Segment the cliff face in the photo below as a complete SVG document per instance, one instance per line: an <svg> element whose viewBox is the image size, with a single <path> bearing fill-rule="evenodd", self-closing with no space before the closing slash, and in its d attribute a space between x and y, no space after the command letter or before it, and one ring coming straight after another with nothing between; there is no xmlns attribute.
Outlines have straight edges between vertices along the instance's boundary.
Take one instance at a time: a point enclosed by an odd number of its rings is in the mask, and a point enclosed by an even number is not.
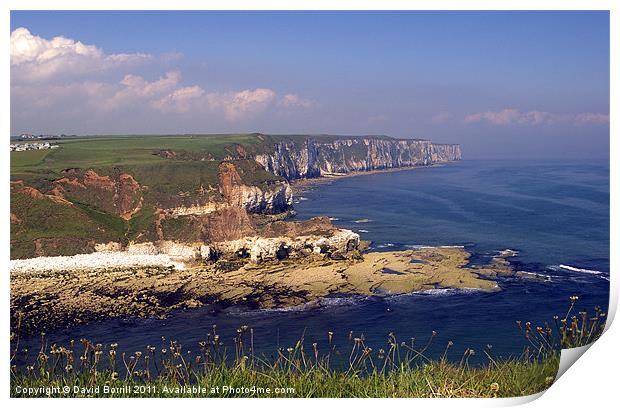
<svg viewBox="0 0 620 408"><path fill-rule="evenodd" d="M107 252L132 255L165 255L176 261L188 261L201 260L206 262L215 261L221 258L231 260L248 260L254 263L302 258L310 256L320 259L345 259L355 254L360 244L360 236L352 231L335 227L327 217L317 217L304 221L277 221L262 227L257 226L244 209L230 207L210 214L202 219L203 235L199 241L185 242L168 240L150 241L138 243L131 242L124 247L116 242L95 245L95 252ZM46 265L38 265L37 268L42 269Z"/></svg>
<svg viewBox="0 0 620 408"><path fill-rule="evenodd" d="M291 208L292 204L292 192L289 183L285 181L276 181L259 187L244 184L234 164L229 162L222 162L219 166L219 180L220 192L229 205L233 207L243 208L250 212L257 213L278 213L283 212Z"/></svg>
<svg viewBox="0 0 620 408"><path fill-rule="evenodd" d="M436 144L426 140L375 138L345 138L327 141L308 139L301 141L285 141L275 144L273 153L260 154L255 157L256 161L263 165L266 170L290 180L302 178L312 178L337 173L349 173L355 171L364 171L428 165L453 161L461 159L460 145Z"/></svg>

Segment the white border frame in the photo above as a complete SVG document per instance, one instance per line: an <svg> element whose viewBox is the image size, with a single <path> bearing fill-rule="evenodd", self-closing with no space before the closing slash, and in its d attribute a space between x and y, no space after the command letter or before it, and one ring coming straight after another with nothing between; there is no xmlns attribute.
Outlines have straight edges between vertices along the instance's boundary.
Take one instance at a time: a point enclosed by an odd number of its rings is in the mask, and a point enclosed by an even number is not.
<svg viewBox="0 0 620 408"><path fill-rule="evenodd" d="M618 131L619 65L620 3L609 0L593 0L587 1L565 0L561 2L550 0L505 0L501 2L485 0L464 1L454 0L419 1L387 0L376 2L361 0L350 2L335 0L300 0L295 2L282 0L264 0L260 1L242 0L214 1L201 3L190 0L178 0L174 1L152 0L145 4L146 8L137 2L133 4L120 0L92 0L87 3L73 0L59 0L52 2L41 0L4 0L1 6L0 21L6 36L0 43L0 53L2 74L0 84L1 94L0 125L7 138L10 133L10 89L9 74L10 60L8 35L10 31L10 10L47 10L80 10L85 9L108 10L133 10L137 9L174 10L184 9L191 10L344 10L348 9L369 10L598 10L610 10L611 47L610 110L611 117L610 136L610 209L618 208L618 177L620 173ZM620 227L620 219L617 212L612 211L610 215L611 280L608 329L604 336L592 346L587 358L580 360L533 405L544 406L548 404L604 406L613 398L617 387L616 370L620 361L618 350L620 335L617 325L610 326L617 308L618 294L617 273L620 265L618 256ZM387 403L394 406L429 405L451 406L455 404L472 407L514 405L536 400L543 393L528 397L496 400L481 399L467 400L455 400L393 399L383 402L367 399L331 400L325 403L344 404L368 404ZM8 355L9 349L9 289L9 216L0 217L5 245L0 245L5 274L0 289L4 305L2 319L4 328L0 337L1 350ZM9 149L0 149L1 161L5 166L0 183L3 190L0 214L9 214ZM11 400L10 404L49 404L53 406L84 404L81 400L49 399L44 401L32 400ZM0 398L8 399L9 389L8 357L2 361L8 366L0 370L2 389ZM253 399L251 404L265 407L283 406L291 403L285 399ZM208 400L207 404L240 406L249 402L244 400ZM314 405L319 401L298 399L293 403L301 407ZM205 401L198 399L186 399L185 403L196 406L204 406ZM163 405L172 402L165 399L149 400L148 404ZM88 403L100 406L108 405L108 400L98 399ZM136 402L132 399L114 401L115 404L130 405Z"/></svg>

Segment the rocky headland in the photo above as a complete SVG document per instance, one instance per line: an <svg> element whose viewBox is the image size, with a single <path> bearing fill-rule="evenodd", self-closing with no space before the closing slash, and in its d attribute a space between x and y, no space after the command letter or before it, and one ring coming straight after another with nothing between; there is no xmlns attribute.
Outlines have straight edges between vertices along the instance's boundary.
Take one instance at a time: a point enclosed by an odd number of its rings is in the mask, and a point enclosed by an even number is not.
<svg viewBox="0 0 620 408"><path fill-rule="evenodd" d="M120 139L113 153L113 166L80 159L81 151L70 154L76 143L66 143L51 153L46 162L11 172L11 310L13 327L19 321L28 332L48 327L61 327L104 318L136 316L163 316L175 309L208 305L215 308L242 303L257 307L294 306L334 294L375 296L404 293L438 287L462 287L497 291L498 285L487 277L512 271L499 257L486 268L468 268L466 250L440 248L388 253L365 253L365 243L352 231L336 227L326 216L303 221L290 220L294 215L292 182L434 165L461 159L460 147L416 139L397 139L381 136L342 137L330 136L274 136L254 134L235 137L204 136L203 140L190 136L179 140L160 139L172 146L137 154L131 138ZM96 139L80 141L87 147L100 142ZM123 151L132 152L125 159Z"/></svg>

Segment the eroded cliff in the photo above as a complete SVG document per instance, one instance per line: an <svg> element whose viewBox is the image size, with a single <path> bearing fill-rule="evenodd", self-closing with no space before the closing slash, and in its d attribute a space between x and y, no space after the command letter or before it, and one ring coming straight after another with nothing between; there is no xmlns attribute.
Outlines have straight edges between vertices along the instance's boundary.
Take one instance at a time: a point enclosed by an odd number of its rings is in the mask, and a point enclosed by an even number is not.
<svg viewBox="0 0 620 408"><path fill-rule="evenodd" d="M342 174L358 171L366 171L430 165L440 163L444 163L461 159L461 150L459 145L449 144L435 144L427 140L411 139L395 139L384 137L363 137L348 138L342 138L286 140L276 143L272 152L256 155L255 160L263 165L266 170L290 180L305 178L315 178L323 175Z"/></svg>

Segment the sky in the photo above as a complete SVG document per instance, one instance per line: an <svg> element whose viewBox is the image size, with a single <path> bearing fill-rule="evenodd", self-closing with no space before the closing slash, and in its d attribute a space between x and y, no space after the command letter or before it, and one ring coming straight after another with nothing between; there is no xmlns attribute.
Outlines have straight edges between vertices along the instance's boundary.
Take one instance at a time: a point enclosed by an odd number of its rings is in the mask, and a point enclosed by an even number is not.
<svg viewBox="0 0 620 408"><path fill-rule="evenodd" d="M464 159L609 159L609 13L605 12L264 12L108 12L12 11L11 16L11 134L158 134L259 132L293 134L376 134L462 144Z"/></svg>

